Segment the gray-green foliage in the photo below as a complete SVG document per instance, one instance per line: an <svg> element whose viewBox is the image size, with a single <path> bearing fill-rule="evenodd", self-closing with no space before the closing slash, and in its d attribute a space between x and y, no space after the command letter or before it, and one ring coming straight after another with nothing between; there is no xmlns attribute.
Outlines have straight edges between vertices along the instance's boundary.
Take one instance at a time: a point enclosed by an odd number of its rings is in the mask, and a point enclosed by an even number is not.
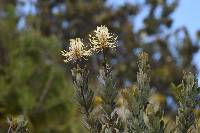
<svg viewBox="0 0 200 133"><path fill-rule="evenodd" d="M137 85L134 89L135 93L130 93L129 95L130 99L129 104L130 102L130 107L131 115L128 122L129 128L129 132L136 133L140 132L149 133L153 133L157 132L158 133L162 133L164 129L164 124L162 120L161 121L162 115L162 110L160 110L159 105L156 109L156 105L153 105L153 103L149 103L148 98L150 97L151 93L149 82L150 82L150 68L148 60L148 55L145 53L140 53L139 56L139 65L138 63L139 70L137 74Z"/></svg>
<svg viewBox="0 0 200 133"><path fill-rule="evenodd" d="M178 107L178 113L176 117L176 126L174 130L178 133L184 133L191 132L195 127L196 129L196 122L197 118L195 118L194 110L198 110L199 106L198 104L199 100L199 95L198 95L200 90L199 89L197 86L197 81L195 77L192 73L188 73L184 72L184 74L182 84L175 86L173 83L171 86L175 93L175 97L177 101Z"/></svg>
<svg viewBox="0 0 200 133"><path fill-rule="evenodd" d="M108 62L104 62L105 64L106 65L102 65L102 69L99 71L99 75L98 79L99 83L99 88L97 92L102 99L103 103L101 107L95 108L93 102L94 104L94 90L89 89L88 84L88 71L85 66L82 68L79 67L79 64L72 69L72 74L75 87L75 98L77 101L79 103L82 115L84 126L86 126L90 132L94 133L99 132L111 132L120 130L118 129L117 129L121 123L117 122L119 121L116 112L114 112L116 99L118 94L118 91L112 78L112 76L111 72L107 66L108 66Z"/></svg>
<svg viewBox="0 0 200 133"><path fill-rule="evenodd" d="M162 133L166 132L177 133L185 133L193 131L196 126L196 119L193 110L198 108L198 96L199 92L196 81L195 76L190 73L184 75L182 84L176 87L176 86L172 84L175 93L175 97L177 100L178 108L178 112L176 116L176 127L172 130L167 129L167 124L169 123L163 121L164 114L164 110L160 104L152 102L149 98L153 95L152 90L150 86L150 68L148 60L148 55L142 51L138 56L139 57L138 66L137 80L137 84L130 88L121 90L117 88L117 86L113 79L113 75L108 62L102 64L100 68L98 79L99 85L97 89L87 89L84 84L88 84L88 73L84 79L82 74L79 70L75 77L75 84L81 84L77 88L75 92L78 99L79 104L82 109L82 114L89 131L93 133L99 132L106 133L118 132L123 133L129 132L130 133ZM102 98L102 102L98 106L94 106L95 99L96 95ZM126 102L119 103L120 96L122 96ZM78 94L82 91L84 95Z"/></svg>
<svg viewBox="0 0 200 133"><path fill-rule="evenodd" d="M162 133L164 130L164 122L161 120L162 116L162 112L158 106L157 110L152 103L148 103L148 99L150 96L150 84L149 86L150 78L150 69L148 61L148 55L145 53L139 53L139 70L137 74L137 85L135 89L135 93L128 93L128 107L123 108L123 103L118 104L118 100L120 95L120 91L117 87L113 79L113 75L108 61L105 58L100 69L98 78L99 86L97 90L92 90L88 89L88 74L84 78L83 72L87 71L82 68L80 72L80 67L73 68L72 73L74 81L76 87L75 92L77 100L81 108L82 113L85 123L90 131L91 132L103 132L107 133L116 132L129 132L136 133L140 132L151 133L158 132ZM97 107L92 107L93 96L94 92L92 91L96 91L96 94L101 97L103 102ZM125 111L124 116L121 116L120 111Z"/></svg>
<svg viewBox="0 0 200 133"><path fill-rule="evenodd" d="M102 98L103 102L102 107L102 115L100 120L102 125L102 129L101 132L109 133L112 132L123 132L124 130L123 124L116 111L115 111L118 94L118 90L119 91L117 87L112 73L109 67L108 67L109 65L107 61L106 63L106 67L103 68L105 69L100 70L99 75L100 88L97 90L99 94ZM108 72L106 75L106 71Z"/></svg>
<svg viewBox="0 0 200 133"><path fill-rule="evenodd" d="M75 98L79 105L83 120L84 125L88 130L92 130L93 128L93 122L95 122L90 115L93 109L92 105L93 99L93 91L89 88L88 83L88 74L89 74L86 68L82 68L77 65L77 67L72 69L72 74L73 80L75 87Z"/></svg>
<svg viewBox="0 0 200 133"><path fill-rule="evenodd" d="M137 74L137 88L135 88L137 92L131 96L130 95L131 101L131 107L130 105L131 111L131 115L129 124L129 128L130 132L136 132L136 133L140 131L144 131L146 128L143 118L143 114L145 109L145 106L147 106L148 99L150 91L149 81L150 83L149 70L148 57L146 53L141 53L139 56L139 62L138 67L139 65L139 70Z"/></svg>

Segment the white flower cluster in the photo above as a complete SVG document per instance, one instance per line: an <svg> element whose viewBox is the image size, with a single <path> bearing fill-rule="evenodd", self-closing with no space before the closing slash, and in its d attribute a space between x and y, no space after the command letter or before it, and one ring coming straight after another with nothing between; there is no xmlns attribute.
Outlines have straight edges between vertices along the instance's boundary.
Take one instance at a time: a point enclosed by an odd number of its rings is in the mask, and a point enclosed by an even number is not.
<svg viewBox="0 0 200 133"><path fill-rule="evenodd" d="M106 26L102 26L98 27L97 25L97 29L94 31L95 35L94 36L90 35L89 34L90 39L89 37L90 42L92 45L93 50L97 52L101 51L106 48L114 48L116 47L116 43L117 37L113 37L115 36L111 33L109 33L109 31L107 27Z"/></svg>
<svg viewBox="0 0 200 133"><path fill-rule="evenodd" d="M83 43L80 38L75 38L77 39L70 39L70 45L68 53L66 50L61 51L63 56L65 57L65 58L64 62L75 61L76 61L81 58L87 59L86 57L90 56L91 55L91 51L89 50L85 50L84 44Z"/></svg>
<svg viewBox="0 0 200 133"><path fill-rule="evenodd" d="M109 33L109 31L107 27L106 26L102 26L98 27L97 25L97 29L93 32L95 33L94 36L90 35L89 34L89 38L91 45L91 49L86 49L86 48L80 38L70 39L70 44L69 51L64 50L62 51L61 51L63 56L65 57L64 62L68 63L68 62L72 61L75 62L80 59L85 59L85 60L91 55L93 51L96 52L102 51L107 48L114 48L116 47L116 43L117 37L113 37L115 36L111 33Z"/></svg>

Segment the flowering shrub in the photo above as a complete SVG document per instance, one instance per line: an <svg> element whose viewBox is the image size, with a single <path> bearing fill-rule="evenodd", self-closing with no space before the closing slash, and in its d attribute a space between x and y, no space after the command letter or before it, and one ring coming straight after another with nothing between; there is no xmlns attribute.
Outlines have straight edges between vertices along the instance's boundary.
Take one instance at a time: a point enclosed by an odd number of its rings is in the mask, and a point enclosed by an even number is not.
<svg viewBox="0 0 200 133"><path fill-rule="evenodd" d="M194 111L198 112L198 106L199 102L198 97L199 91L195 77L190 73L185 73L183 77L183 82L177 86L173 84L171 85L177 105L178 111L174 125L169 128L169 121L166 121L163 106L165 99L158 95L156 100L149 99L155 94L150 86L150 67L147 53L142 52L138 54L138 62L137 83L133 84L131 87L122 89L118 88L114 78L116 78L112 72L112 67L109 59L108 52L117 47L117 36L109 32L108 28L105 26L96 27L98 28L94 32L94 34L89 36L90 47L88 48L83 43L80 38L72 39L70 41L69 51L64 50L61 54L65 57L64 61L67 63L71 62L73 64L72 73L73 81L75 88L75 99L79 105L82 116L83 125L87 128L89 132L96 133L113 133L118 132L122 133L126 132L133 133L155 133L174 132L179 133L194 132L198 132L198 126L197 122L198 118L196 117ZM83 61L96 53L101 54L103 58L100 65L97 79L98 83L97 89L93 89L89 87L89 72L88 67L84 65Z"/></svg>

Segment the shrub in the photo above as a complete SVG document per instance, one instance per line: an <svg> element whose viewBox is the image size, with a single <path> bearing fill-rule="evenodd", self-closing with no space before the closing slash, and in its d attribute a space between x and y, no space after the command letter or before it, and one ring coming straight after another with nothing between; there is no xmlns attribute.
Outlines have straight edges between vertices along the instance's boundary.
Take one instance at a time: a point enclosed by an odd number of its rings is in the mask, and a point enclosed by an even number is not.
<svg viewBox="0 0 200 133"><path fill-rule="evenodd" d="M155 133L174 132L178 133L197 132L197 123L198 117L195 117L195 112L198 112L198 106L199 102L198 97L199 91L195 77L192 73L184 73L183 82L177 86L172 83L171 87L174 93L175 100L177 101L177 112L174 126L170 127L167 125L170 123L165 120L164 105L165 99L162 95L157 95L157 100L151 100L151 97L155 95L154 90L150 85L150 67L147 53L143 52L138 54L138 63L137 82L131 86L123 89L119 88L115 80L117 78L113 72L112 64L110 63L109 52L113 49L117 47L117 36L109 32L108 28L105 26L96 27L98 28L94 31L94 35L89 35L90 47L87 47L80 38L72 39L70 41L69 51L62 51L62 55L65 57L64 61L68 63L71 62L72 66L73 66L71 70L75 91L75 99L79 105L82 116L83 125L92 133L102 132L109 133L118 132L122 133L126 132L135 133ZM97 53L101 56L97 81L99 85L95 88L89 87L89 68L86 64L87 58Z"/></svg>

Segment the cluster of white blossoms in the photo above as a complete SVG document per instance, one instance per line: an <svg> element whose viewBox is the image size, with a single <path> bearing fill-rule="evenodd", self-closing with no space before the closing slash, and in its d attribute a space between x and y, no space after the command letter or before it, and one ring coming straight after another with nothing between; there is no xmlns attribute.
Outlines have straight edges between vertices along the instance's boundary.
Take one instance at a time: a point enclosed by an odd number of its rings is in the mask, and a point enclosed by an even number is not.
<svg viewBox="0 0 200 133"><path fill-rule="evenodd" d="M77 60L82 58L86 60L88 56L90 56L94 50L94 52L97 52L104 50L102 49L109 48L114 48L116 47L116 43L117 37L114 37L114 35L110 33L109 32L108 28L106 26L102 26L98 27L97 25L97 29L93 32L95 33L94 36L90 35L89 36L89 40L91 44L91 49L89 49L87 50L80 38L70 39L70 42L69 51L64 50L62 51L61 51L63 56L65 57L64 62L67 62L65 63L72 61L76 62Z"/></svg>
<svg viewBox="0 0 200 133"><path fill-rule="evenodd" d="M79 59L84 58L82 59L87 59L86 57L90 56L91 55L91 51L90 50L86 50L83 43L80 38L76 38L74 39L70 39L70 45L68 53L66 50L61 51L63 56L65 57L64 63L65 61L66 63L70 61L77 61Z"/></svg>
<svg viewBox="0 0 200 133"><path fill-rule="evenodd" d="M102 26L98 27L97 25L97 29L94 31L95 35L93 35L95 36L89 35L90 44L91 42L93 50L97 52L101 51L106 48L115 48L116 46L117 35L116 37L111 33L109 33L109 31L107 27L106 26Z"/></svg>

